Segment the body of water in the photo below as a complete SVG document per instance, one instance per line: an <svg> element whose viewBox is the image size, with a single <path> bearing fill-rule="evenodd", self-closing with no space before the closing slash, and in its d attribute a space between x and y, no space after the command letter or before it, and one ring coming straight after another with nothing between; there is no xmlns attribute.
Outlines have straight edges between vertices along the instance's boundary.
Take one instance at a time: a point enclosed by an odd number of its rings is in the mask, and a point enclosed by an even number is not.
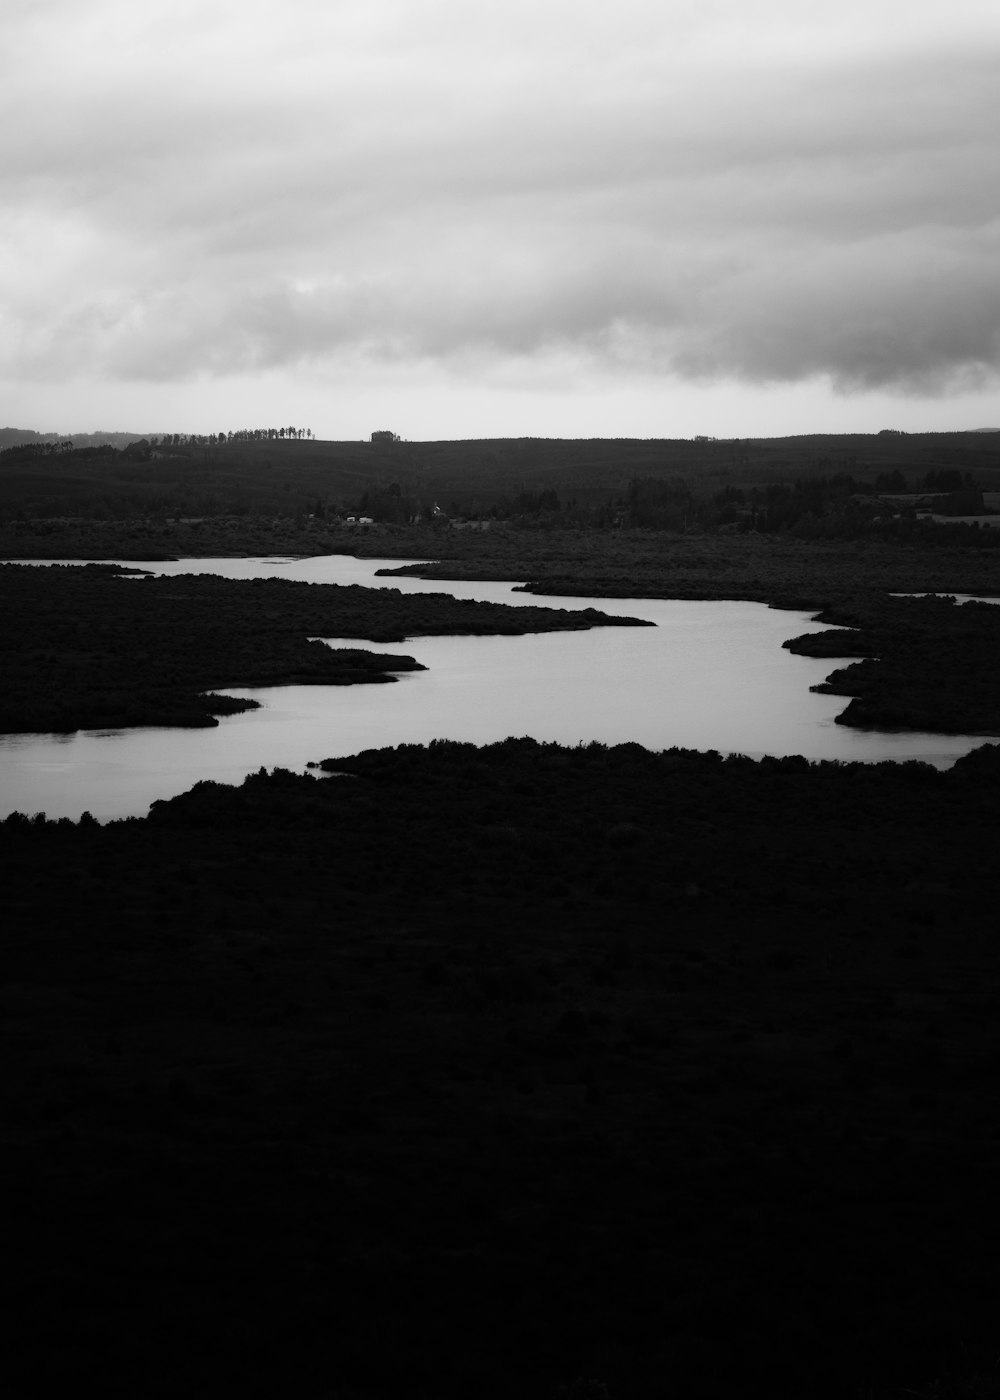
<svg viewBox="0 0 1000 1400"><path fill-rule="evenodd" d="M76 818L86 809L99 819L145 814L154 800L179 794L201 779L234 783L263 766L302 770L307 763L366 749L443 738L485 743L520 734L562 743L635 741L653 750L673 747L857 761L920 759L943 767L986 740L977 736L857 732L834 723L847 699L809 691L841 662L792 655L781 647L787 638L825 629L807 614L740 602L545 597L514 592L514 583L450 582L374 577L377 568L398 566L401 561L363 560L338 555L311 559L210 559L139 563L135 567L165 574L208 572L231 578L281 577L304 581L388 587L521 605L544 604L574 610L588 608L651 620L656 628L605 628L514 637L419 637L391 646L332 637L329 644L412 655L430 669L401 675L399 683L345 687L299 686L224 691L260 700L262 709L223 719L216 729L142 729L0 736L0 816L15 810Z"/></svg>

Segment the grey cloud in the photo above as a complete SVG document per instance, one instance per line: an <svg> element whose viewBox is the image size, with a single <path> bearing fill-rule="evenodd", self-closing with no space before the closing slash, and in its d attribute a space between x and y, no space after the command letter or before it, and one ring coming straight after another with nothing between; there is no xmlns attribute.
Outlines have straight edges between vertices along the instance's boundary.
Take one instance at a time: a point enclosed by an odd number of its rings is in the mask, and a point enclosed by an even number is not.
<svg viewBox="0 0 1000 1400"><path fill-rule="evenodd" d="M39 378L57 378L81 361L120 378L174 380L357 356L378 360L536 357L568 349L615 373L672 371L697 380L729 375L759 383L828 375L844 389L885 386L933 391L1000 368L1000 297L995 286L1000 245L997 50L902 53L796 71L761 67L739 74L673 65L660 87L620 63L580 70L577 81L538 88L539 64L502 53L496 71L408 66L400 47L387 65L340 66L326 89L305 52L301 87L285 67L247 82L221 58L216 81L186 84L183 72L115 69L119 87L109 92L85 73L67 73L65 106L48 90L24 96L28 120L0 128L0 198L49 236L40 267L18 241L0 304L22 329L6 365ZM337 22L362 23L354 9Z"/></svg>
<svg viewBox="0 0 1000 1400"><path fill-rule="evenodd" d="M840 248L817 250L811 257L762 262L713 291L707 319L687 336L676 365L684 373L700 377L731 373L752 379L780 381L827 373L842 391L888 387L914 392L941 392L1000 368L1000 294L992 271L1000 254L1000 226L986 239L941 234L932 244L908 234Z"/></svg>
<svg viewBox="0 0 1000 1400"><path fill-rule="evenodd" d="M432 358L459 364L465 356L531 357L569 348L616 371L668 369L697 380L733 376L754 381L790 381L825 372L844 390L885 386L927 392L940 391L1000 365L1000 297L994 276L1000 240L942 239L933 253L890 237L863 247L759 256L744 263L715 259L678 275L670 258L657 269L650 257L630 269L626 259L599 253L558 266L543 259L531 275L522 267L473 269L451 274L440 266L420 277L392 275L345 278L339 285L249 284L240 290L185 287L151 299L144 307L60 327L59 340L66 348L102 338L109 368L123 378L182 378L196 373L223 374L355 355L388 360Z"/></svg>

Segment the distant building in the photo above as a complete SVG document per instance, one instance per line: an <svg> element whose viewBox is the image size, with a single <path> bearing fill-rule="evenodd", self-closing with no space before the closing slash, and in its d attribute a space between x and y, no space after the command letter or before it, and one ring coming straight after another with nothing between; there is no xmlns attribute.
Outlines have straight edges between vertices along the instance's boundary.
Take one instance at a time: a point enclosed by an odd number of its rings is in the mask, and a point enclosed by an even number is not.
<svg viewBox="0 0 1000 1400"><path fill-rule="evenodd" d="M378 430L371 433L371 443L374 445L390 445L400 440L398 435L390 430Z"/></svg>

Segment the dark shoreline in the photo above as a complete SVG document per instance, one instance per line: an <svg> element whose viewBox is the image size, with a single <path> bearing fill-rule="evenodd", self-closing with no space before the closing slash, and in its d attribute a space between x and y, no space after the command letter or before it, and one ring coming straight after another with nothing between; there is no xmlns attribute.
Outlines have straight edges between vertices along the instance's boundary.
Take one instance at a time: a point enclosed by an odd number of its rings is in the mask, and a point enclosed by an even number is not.
<svg viewBox="0 0 1000 1400"><path fill-rule="evenodd" d="M854 639L841 656L866 658L835 670L818 688L850 699L837 722L855 728L1000 735L1000 609L966 605L956 610L939 599L893 598L892 593L977 594L1000 597L1000 551L946 546L921 547L877 541L805 542L774 536L670 536L647 531L546 534L538 531L509 531L480 535L436 529L384 528L372 533L325 531L321 548L360 557L449 553L458 557L379 571L437 579L526 580L520 590L556 599L562 594L603 598L652 597L700 600L737 599L812 613L825 623L854 629ZM106 544L105 557L120 556L134 529L127 522L49 522L45 538L49 548L98 535ZM161 528L160 538L210 555L223 544L240 544L232 523L207 521L200 527ZM176 717L165 721L147 718L157 710L132 702L125 712L136 718L94 722L212 724L207 704L188 697L157 708ZM258 680L255 667L244 664L240 680L212 680L216 686L282 683L280 676L307 679L318 663L300 658ZM321 540L315 529L277 537L253 537L261 552L314 554ZM392 626L357 634L381 641L399 640L408 633ZM381 657L349 680L387 678ZM817 655L811 648L831 645L806 638L788 642L789 649ZM11 526L0 532L0 545L15 546ZM23 706L6 725L19 725L28 706ZM68 718L51 728L81 727ZM409 632L434 630L418 622ZM477 630L452 623L444 630Z"/></svg>
<svg viewBox="0 0 1000 1400"><path fill-rule="evenodd" d="M687 564L675 570L671 549L665 549L659 574L651 568L625 581L582 569L580 577L535 576L517 590L543 596L645 597L759 602L771 607L812 612L814 619L842 630L791 639L783 645L797 654L857 660L835 670L813 690L851 697L836 723L865 730L902 730L991 736L1000 734L1000 607L989 604L954 605L955 592L1000 597L1000 575L995 557L949 560L945 584L941 580L941 560L904 551L860 551L854 543L838 550L808 549L769 540L773 582L747 581L744 568L725 567L724 552L717 552L718 541L708 540L700 550L692 543ZM444 563L378 570L382 576L415 576L438 580L494 577L493 566ZM933 597L894 596L899 578L908 580L900 594L928 592ZM722 579L710 579L721 559ZM839 567L820 573L833 558ZM918 589L908 587L917 578L924 580Z"/></svg>
<svg viewBox="0 0 1000 1400"><path fill-rule="evenodd" d="M218 716L256 707L256 703L207 693L222 688L295 684L338 685L393 682L393 672L425 669L410 656L377 654L358 648L331 648L309 637L335 636L394 643L416 634L505 634L584 629L597 625L648 625L634 619L540 607L525 608L457 600L446 594L402 595L398 590L260 580L233 581L206 575L123 578L124 569L97 565L40 567L0 565L0 646L4 659L4 689L0 699L0 733L56 732L141 725L213 726Z"/></svg>

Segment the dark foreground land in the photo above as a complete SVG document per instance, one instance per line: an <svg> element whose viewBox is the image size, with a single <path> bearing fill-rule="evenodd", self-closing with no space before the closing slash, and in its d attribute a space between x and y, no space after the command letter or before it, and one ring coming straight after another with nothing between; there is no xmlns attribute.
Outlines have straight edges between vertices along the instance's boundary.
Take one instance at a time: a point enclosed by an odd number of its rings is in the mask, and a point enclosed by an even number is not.
<svg viewBox="0 0 1000 1400"><path fill-rule="evenodd" d="M317 637L345 637L395 643L417 634L517 634L605 625L646 625L633 619L613 618L591 609L574 612L540 606L524 608L459 600L447 594L404 595L397 590L310 584L281 580L232 581L208 575L125 578L113 567L38 567L0 564L0 652L4 667L0 709L0 733L146 725L206 726L217 723L215 716L255 708L255 701L204 693L221 687L390 682L394 671L424 669L410 657L375 654L362 649L326 647Z"/></svg>
<svg viewBox="0 0 1000 1400"><path fill-rule="evenodd" d="M483 750L446 743L331 762L339 777L256 776L236 790L204 784L139 820L103 826L10 819L0 827L4 917L3 1194L15 1230L4 1255L7 1393L28 1396L71 1393L89 1375L110 1395L555 1398L579 1376L601 1379L613 1400L760 1395L784 1398L980 1395L970 1378L995 1362L1000 1161L996 839L1000 750L987 746L942 774L921 765L836 766L594 746L576 751L515 740Z"/></svg>

